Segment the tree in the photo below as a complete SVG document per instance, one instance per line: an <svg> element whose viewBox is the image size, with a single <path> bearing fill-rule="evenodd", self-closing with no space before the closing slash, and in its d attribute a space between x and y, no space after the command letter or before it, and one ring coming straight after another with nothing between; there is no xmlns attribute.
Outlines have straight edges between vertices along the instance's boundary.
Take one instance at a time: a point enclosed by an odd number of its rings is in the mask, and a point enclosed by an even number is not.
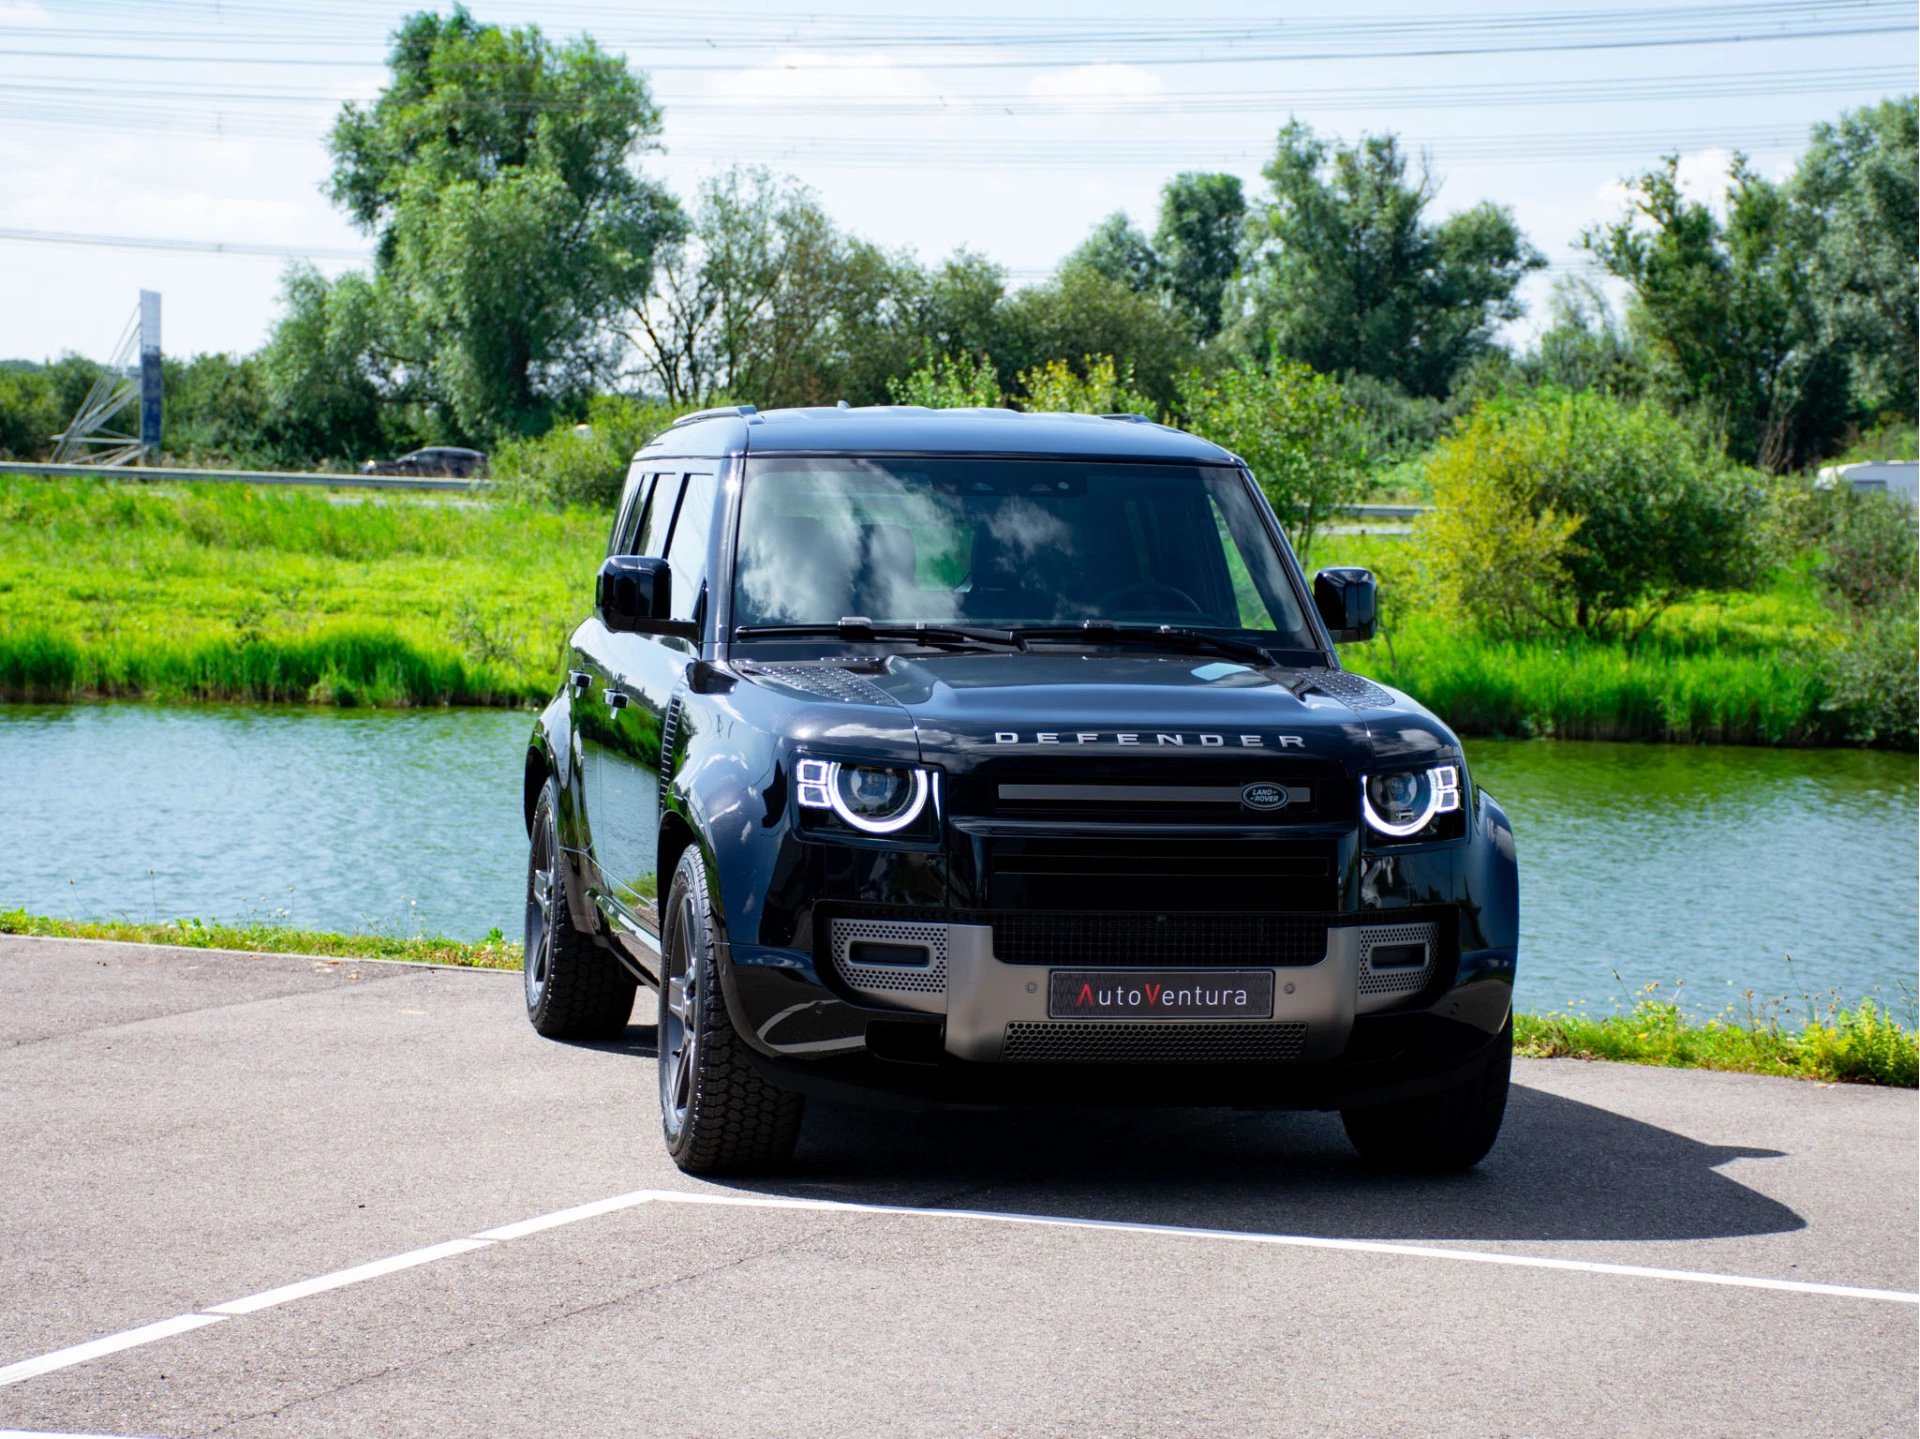
<svg viewBox="0 0 1920 1439"><path fill-rule="evenodd" d="M1011 388L1020 373L1069 356L1105 355L1134 376L1134 384L1157 404L1169 403L1177 391L1179 375L1191 361L1195 343L1183 319L1162 304L1156 295L1137 291L1086 266L1066 265L1050 283L1021 289L1001 305L997 318L997 338L992 350L1003 386Z"/></svg>
<svg viewBox="0 0 1920 1439"><path fill-rule="evenodd" d="M1646 359L1604 294L1589 280L1565 277L1555 282L1547 327L1540 333L1531 349L1516 362L1519 372L1529 383L1550 385L1569 390L1596 389L1625 398L1636 398L1647 388Z"/></svg>
<svg viewBox="0 0 1920 1439"><path fill-rule="evenodd" d="M1811 143L1789 185L1792 198L1815 218L1817 232L1810 275L1813 301L1823 327L1847 356L1855 415L1868 420L1891 411L1911 421L1916 411L1916 369L1920 346L1915 317L1920 316L1920 271L1915 250L1920 246L1920 99L1911 96L1847 113L1836 123L1815 125Z"/></svg>
<svg viewBox="0 0 1920 1439"><path fill-rule="evenodd" d="M1738 467L1681 421L1650 401L1631 405L1595 391L1573 393L1545 388L1485 401L1433 451L1426 468L1435 507L1419 524L1430 575L1448 611L1502 635L1613 634L1636 639L1662 610L1689 591L1735 585L1749 578L1758 547L1750 540L1758 478Z"/></svg>
<svg viewBox="0 0 1920 1439"><path fill-rule="evenodd" d="M1187 315L1198 339L1211 340L1222 329L1225 295L1239 268L1246 204L1239 176L1223 173L1183 172L1163 186L1159 219L1152 246L1158 257L1162 284L1171 302Z"/></svg>
<svg viewBox="0 0 1920 1439"><path fill-rule="evenodd" d="M1462 367L1491 348L1496 327L1522 313L1514 292L1525 275L1545 264L1505 208L1484 202L1432 225L1425 216L1439 186L1425 170L1413 181L1393 135L1363 137L1358 146L1330 146L1299 121L1290 121L1280 132L1275 157L1264 169L1272 196L1249 217L1245 340L1255 355L1286 354L1327 373L1362 373L1393 381L1414 396L1444 396Z"/></svg>
<svg viewBox="0 0 1920 1439"><path fill-rule="evenodd" d="M1844 357L1823 325L1816 301L1813 272L1819 227L1816 218L1784 189L1763 179L1737 154L1730 168L1724 223L1708 204L1685 197L1680 187L1676 155L1634 181L1629 208L1618 220L1586 231L1582 243L1633 291L1628 323L1651 353L1656 384L1673 405L1698 411L1722 431L1728 453L1776 472L1798 467L1825 452L1844 427L1848 406Z"/></svg>
<svg viewBox="0 0 1920 1439"><path fill-rule="evenodd" d="M369 458L382 448L388 424L399 408L387 402L404 398L398 377L380 361L385 345L379 336L375 282L354 272L329 282L308 264L291 267L283 280L284 313L261 355L267 404L266 421L283 454L290 460Z"/></svg>
<svg viewBox="0 0 1920 1439"><path fill-rule="evenodd" d="M1124 212L1116 211L1099 224L1084 242L1062 262L1064 267L1084 266L1105 279L1139 293L1149 293L1158 288L1161 278L1161 266L1152 244Z"/></svg>
<svg viewBox="0 0 1920 1439"><path fill-rule="evenodd" d="M922 348L910 325L921 281L917 267L839 231L807 187L763 169L736 168L704 183L691 235L667 250L659 294L631 310L644 373L674 404L699 403L724 392L766 407L883 399L888 378L901 372Z"/></svg>
<svg viewBox="0 0 1920 1439"><path fill-rule="evenodd" d="M655 251L678 234L684 222L672 197L638 171L636 158L655 143L661 123L644 80L586 38L555 45L532 26L510 31L478 23L458 5L448 18L424 12L408 17L393 37L390 83L371 105L345 105L331 135L331 196L377 243L371 297L379 346L366 357L389 388L415 392L463 435L478 437L542 430L556 408L575 403L612 369L617 314L650 287Z"/></svg>
<svg viewBox="0 0 1920 1439"><path fill-rule="evenodd" d="M1191 371L1182 383L1181 404L1192 430L1244 459L1280 517L1304 562L1317 530L1339 506L1361 499L1371 481L1360 413L1344 399L1335 381L1300 362L1278 357L1261 366L1248 360L1212 379Z"/></svg>

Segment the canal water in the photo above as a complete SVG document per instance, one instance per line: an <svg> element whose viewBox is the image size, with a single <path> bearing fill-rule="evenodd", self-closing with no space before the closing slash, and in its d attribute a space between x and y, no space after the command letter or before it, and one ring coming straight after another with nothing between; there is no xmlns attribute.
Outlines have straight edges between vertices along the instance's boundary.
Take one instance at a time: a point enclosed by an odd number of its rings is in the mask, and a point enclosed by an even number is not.
<svg viewBox="0 0 1920 1439"><path fill-rule="evenodd" d="M0 907L63 917L263 919L312 928L478 938L495 926L517 935L524 852L519 775L531 714L486 710L393 712L125 705L0 706ZM1516 828L1522 879L1521 1006L1535 1011L1579 1005L1603 1013L1651 983L1703 1014L1787 995L1876 996L1909 1008L1920 942L1916 901L1920 824L1914 756L1883 753L1478 740L1466 747L1475 776L1506 805Z"/></svg>

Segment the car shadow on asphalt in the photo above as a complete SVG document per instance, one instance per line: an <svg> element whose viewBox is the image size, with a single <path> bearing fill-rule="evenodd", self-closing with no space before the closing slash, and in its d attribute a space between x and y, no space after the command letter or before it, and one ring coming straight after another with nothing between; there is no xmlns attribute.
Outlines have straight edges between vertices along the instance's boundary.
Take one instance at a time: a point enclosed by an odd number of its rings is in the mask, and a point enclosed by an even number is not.
<svg viewBox="0 0 1920 1439"><path fill-rule="evenodd" d="M1720 1171L1730 1160L1782 1158L1778 1150L1709 1145L1603 1108L1515 1085L1500 1141L1470 1174L1438 1177L1384 1173L1359 1161L1334 1115L1203 1110L1129 1111L1058 1109L1027 1111L902 1113L814 1103L789 1176L738 1186L762 1193L1296 1235L1412 1240L1683 1240L1782 1233L1807 1227L1795 1211Z"/></svg>

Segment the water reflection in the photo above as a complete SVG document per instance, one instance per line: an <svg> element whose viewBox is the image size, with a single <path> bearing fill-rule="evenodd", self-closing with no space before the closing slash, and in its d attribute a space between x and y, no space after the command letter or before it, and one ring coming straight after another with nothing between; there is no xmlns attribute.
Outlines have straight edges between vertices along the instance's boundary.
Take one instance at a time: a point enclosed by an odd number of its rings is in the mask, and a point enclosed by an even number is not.
<svg viewBox="0 0 1920 1439"><path fill-rule="evenodd" d="M531 714L493 711L351 712L128 705L0 706L0 789L8 800L8 842L0 857L0 905L56 915L227 919L274 915L312 928L422 930L475 939L495 925L515 933L524 855L519 775ZM1618 1003L1625 989L1681 981L1694 1008L1711 1013L1752 987L1765 995L1831 989L1896 998L1913 981L1920 931L1915 882L1920 855L1914 757L1874 753L1479 741L1467 743L1475 774L1510 810L1522 864L1521 1003L1531 1009Z"/></svg>

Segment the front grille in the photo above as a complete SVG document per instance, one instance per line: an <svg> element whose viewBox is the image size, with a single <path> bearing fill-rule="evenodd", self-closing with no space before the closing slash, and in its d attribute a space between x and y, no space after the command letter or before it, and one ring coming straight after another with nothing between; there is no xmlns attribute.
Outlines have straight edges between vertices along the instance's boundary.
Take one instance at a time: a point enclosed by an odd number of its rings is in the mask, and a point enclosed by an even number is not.
<svg viewBox="0 0 1920 1439"><path fill-rule="evenodd" d="M1323 910L1333 908L1335 893L1335 846L1326 838L1255 839L1187 836L1138 837L1025 835L998 835L985 840L983 851L987 907L996 909L1233 911L1254 904L1266 910Z"/></svg>
<svg viewBox="0 0 1920 1439"><path fill-rule="evenodd" d="M1298 1060L1307 1039L1305 1023L1233 1024L1081 1021L1077 1022L1015 1022L1006 1026L1002 1058L1014 1062L1090 1063L1234 1063Z"/></svg>
<svg viewBox="0 0 1920 1439"><path fill-rule="evenodd" d="M1328 922L1325 916L1308 914L1238 914L1029 911L993 913L979 917L994 927L994 954L1002 963L1070 967L1192 967L1309 966L1326 956Z"/></svg>

